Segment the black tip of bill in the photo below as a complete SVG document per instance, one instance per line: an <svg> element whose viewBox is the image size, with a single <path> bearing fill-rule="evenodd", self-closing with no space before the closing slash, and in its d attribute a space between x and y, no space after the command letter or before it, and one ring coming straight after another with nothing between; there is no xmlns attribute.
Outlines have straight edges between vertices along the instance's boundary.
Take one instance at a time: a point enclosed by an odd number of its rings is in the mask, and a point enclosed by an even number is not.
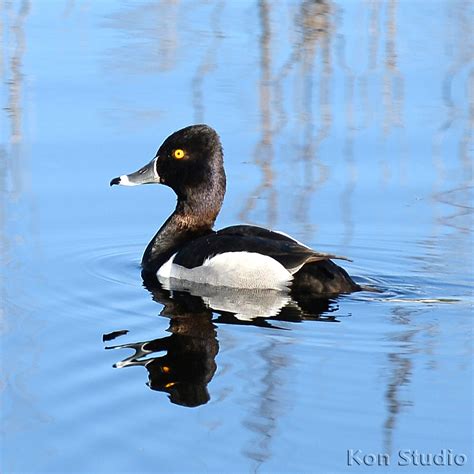
<svg viewBox="0 0 474 474"><path fill-rule="evenodd" d="M115 177L117 178L113 178L110 182L110 186L117 185L119 185L121 180L120 177Z"/></svg>

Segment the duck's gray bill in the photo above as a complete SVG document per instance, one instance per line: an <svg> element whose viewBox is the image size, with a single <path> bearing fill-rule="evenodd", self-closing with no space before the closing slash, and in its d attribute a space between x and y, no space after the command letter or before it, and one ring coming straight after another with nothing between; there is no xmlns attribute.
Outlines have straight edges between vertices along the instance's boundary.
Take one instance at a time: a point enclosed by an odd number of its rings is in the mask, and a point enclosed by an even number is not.
<svg viewBox="0 0 474 474"><path fill-rule="evenodd" d="M157 158L155 157L152 161L137 171L128 175L124 175L115 178L111 180L110 185L134 186L144 184L160 183L160 179L158 174L156 170L156 162Z"/></svg>

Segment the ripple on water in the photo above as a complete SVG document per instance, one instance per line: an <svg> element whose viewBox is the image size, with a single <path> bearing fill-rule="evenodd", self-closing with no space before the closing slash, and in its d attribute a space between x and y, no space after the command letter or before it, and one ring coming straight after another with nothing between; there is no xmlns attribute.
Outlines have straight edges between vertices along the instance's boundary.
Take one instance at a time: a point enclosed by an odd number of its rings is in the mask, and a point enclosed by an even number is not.
<svg viewBox="0 0 474 474"><path fill-rule="evenodd" d="M127 242L138 242L139 238L131 238L126 242L111 241L95 237L76 241L72 244L52 245L48 250L48 271L43 273L41 283L43 307L64 317L95 318L111 317L110 314L127 314L146 313L143 308L151 303L143 289L140 273L140 259L142 251L139 244L131 244ZM31 290L37 296L37 287L32 286ZM71 271L65 271L66 266Z"/></svg>

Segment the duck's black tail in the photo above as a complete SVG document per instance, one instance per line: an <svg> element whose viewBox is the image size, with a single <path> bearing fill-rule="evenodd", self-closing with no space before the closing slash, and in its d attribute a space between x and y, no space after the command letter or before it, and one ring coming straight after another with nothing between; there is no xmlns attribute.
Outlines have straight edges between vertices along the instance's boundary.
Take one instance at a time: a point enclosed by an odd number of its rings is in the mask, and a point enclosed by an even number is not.
<svg viewBox="0 0 474 474"><path fill-rule="evenodd" d="M333 295L343 293L350 293L358 291L362 291L363 288L353 281L346 271L330 260L320 260L304 265L298 272L294 274L294 279L292 283L292 291L296 294L329 295Z"/></svg>

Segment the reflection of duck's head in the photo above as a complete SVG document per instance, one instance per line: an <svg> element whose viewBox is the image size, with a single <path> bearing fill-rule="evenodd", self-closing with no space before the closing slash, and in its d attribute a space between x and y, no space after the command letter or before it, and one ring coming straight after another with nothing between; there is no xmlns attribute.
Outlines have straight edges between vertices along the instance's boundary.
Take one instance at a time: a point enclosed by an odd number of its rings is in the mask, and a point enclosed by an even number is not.
<svg viewBox="0 0 474 474"><path fill-rule="evenodd" d="M114 346L108 349L129 348L135 350L133 355L116 364L116 368L139 365L146 368L149 375L148 385L151 389L168 393L172 403L190 407L194 407L207 403L210 399L207 387L216 370L215 358L218 350L215 327L212 322L212 313L207 309L202 310L202 299L191 297L191 299L182 299L178 302L168 303L165 309L170 317L169 336L148 341ZM154 357L150 356L162 352L166 354ZM200 308L197 301L201 301Z"/></svg>
<svg viewBox="0 0 474 474"><path fill-rule="evenodd" d="M173 334L167 338L163 338L158 345L160 350L166 350L166 355L154 359L145 365L149 373L149 380L148 384L151 389L169 393L171 402L184 406L193 407L207 403L210 399L207 387L216 370L215 358L218 351L218 346L215 329L209 314L196 315L191 314L171 319L169 331ZM147 346L149 350L155 341L151 341Z"/></svg>
<svg viewBox="0 0 474 474"><path fill-rule="evenodd" d="M212 227L222 205L226 184L221 143L218 134L207 125L193 125L173 133L163 143L151 162L136 172L115 178L109 183L129 186L151 183L160 183L171 187L177 195L177 207L146 248L142 261L143 271L157 277L160 282L173 279L211 285L237 288L281 290L290 287L303 287L314 294L333 294L361 290L345 271L330 260L336 258L349 259L332 254L315 251L285 234L254 226L240 225L229 227L216 232Z"/></svg>

